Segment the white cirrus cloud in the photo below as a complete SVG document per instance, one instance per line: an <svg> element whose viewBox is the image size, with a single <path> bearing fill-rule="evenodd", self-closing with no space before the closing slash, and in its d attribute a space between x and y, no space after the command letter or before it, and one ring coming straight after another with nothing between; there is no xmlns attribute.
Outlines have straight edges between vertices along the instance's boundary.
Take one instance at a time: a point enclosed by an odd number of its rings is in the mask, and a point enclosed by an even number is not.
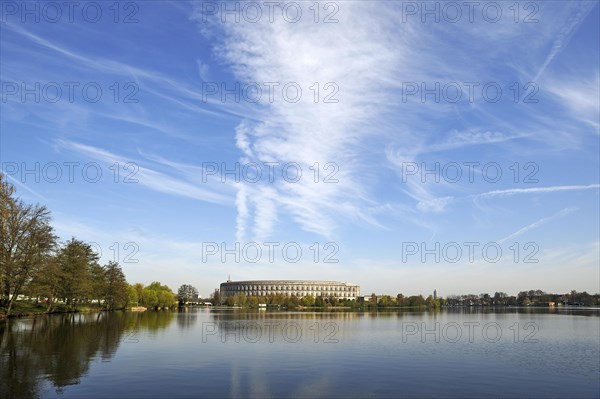
<svg viewBox="0 0 600 399"><path fill-rule="evenodd" d="M331 236L341 221L359 221L375 223L362 208L370 201L364 179L359 178L365 166L361 155L369 138L378 133L377 122L393 100L392 91L397 82L397 74L410 63L409 44L416 37L407 25L399 28L383 8L347 2L336 16L340 22L332 24L316 24L311 20L291 23L279 19L270 24L266 18L257 23L217 24L224 34L216 49L222 60L229 65L237 80L244 82L273 82L277 84L273 101L266 100L266 92L254 109L257 121L243 120L236 129L236 142L245 162L276 162L282 165L295 162L303 172L302 179L294 184L284 181L261 184L240 184L241 193L237 197L238 216L237 239L252 231L255 239L270 236L281 214L287 215L304 230L324 236ZM301 88L302 96L297 102L287 101L281 95L282 88L288 83ZM315 182L313 164L320 163L319 181L332 172L337 183ZM319 97L315 103L316 82L318 86ZM330 170L323 170L328 162ZM336 102L323 102L327 98Z"/></svg>

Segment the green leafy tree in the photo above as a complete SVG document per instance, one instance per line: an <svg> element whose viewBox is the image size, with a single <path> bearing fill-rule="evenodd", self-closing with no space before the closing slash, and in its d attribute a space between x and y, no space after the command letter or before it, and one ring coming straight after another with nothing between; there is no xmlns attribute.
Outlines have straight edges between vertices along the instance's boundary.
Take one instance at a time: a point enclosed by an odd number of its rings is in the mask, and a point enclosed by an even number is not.
<svg viewBox="0 0 600 399"><path fill-rule="evenodd" d="M378 306L381 307L389 307L393 305L393 303L392 298L388 295L383 295L379 297L378 302Z"/></svg>
<svg viewBox="0 0 600 399"><path fill-rule="evenodd" d="M323 307L325 306L325 302L321 296L317 296L315 300L315 304L313 304L317 307Z"/></svg>
<svg viewBox="0 0 600 399"><path fill-rule="evenodd" d="M242 292L238 296L238 302L242 307L246 306L246 305L248 301L246 294Z"/></svg>
<svg viewBox="0 0 600 399"><path fill-rule="evenodd" d="M147 287L143 289L143 292L141 304L148 307L157 307L159 302L158 299L158 295L157 291L154 290Z"/></svg>
<svg viewBox="0 0 600 399"><path fill-rule="evenodd" d="M145 305L144 294L144 285L141 283L135 283L133 286L134 290L135 289L137 296L138 304L143 305Z"/></svg>
<svg viewBox="0 0 600 399"><path fill-rule="evenodd" d="M88 300L92 300L97 303L99 310L102 306L104 301L105 293L107 289L107 283L106 269L102 266L97 263L93 263L89 265L89 269L88 273L89 277L89 284L86 289L86 296Z"/></svg>
<svg viewBox="0 0 600 399"><path fill-rule="evenodd" d="M93 281L92 277L101 278L98 266L98 256L94 251L90 245L82 241L72 238L59 250L58 257L58 263L63 275L63 279L60 286L60 296L66 299L67 306L74 310L77 303L95 294L95 288L99 283Z"/></svg>
<svg viewBox="0 0 600 399"><path fill-rule="evenodd" d="M139 306L139 299L138 292L135 286L133 285L128 285L127 289L128 295L128 306Z"/></svg>
<svg viewBox="0 0 600 399"><path fill-rule="evenodd" d="M419 296L412 296L408 297L406 301L409 307L424 307L426 304L425 297L424 299L422 295L417 295Z"/></svg>
<svg viewBox="0 0 600 399"><path fill-rule="evenodd" d="M309 295L302 297L302 305L306 306L311 307L315 305L315 297L310 295Z"/></svg>
<svg viewBox="0 0 600 399"><path fill-rule="evenodd" d="M29 290L30 296L41 297L47 304L46 312L51 313L58 296L60 287L64 276L63 271L60 267L57 256L47 256L41 265L36 275L29 286Z"/></svg>
<svg viewBox="0 0 600 399"><path fill-rule="evenodd" d="M225 304L228 306L234 306L236 303L236 299L234 295L230 296L228 296L225 301Z"/></svg>
<svg viewBox="0 0 600 399"><path fill-rule="evenodd" d="M153 282L148 286L143 288L141 296L138 296L140 304L147 307L151 307L156 309L161 308L169 308L177 305L177 298L168 286L159 284L161 282ZM135 284L136 291L144 285Z"/></svg>
<svg viewBox="0 0 600 399"><path fill-rule="evenodd" d="M158 307L165 308L169 308L177 305L177 299L174 293L169 289L167 290L160 290L157 292L158 302Z"/></svg>
<svg viewBox="0 0 600 399"><path fill-rule="evenodd" d="M297 296L293 294L291 296L287 297L285 297L284 301L284 305L289 309L296 309L299 304L300 306L301 300L298 296Z"/></svg>
<svg viewBox="0 0 600 399"><path fill-rule="evenodd" d="M177 296L180 304L185 304L188 302L196 302L198 299L198 290L191 285L184 284L179 287Z"/></svg>
<svg viewBox="0 0 600 399"><path fill-rule="evenodd" d="M255 308L257 308L259 303L258 297L253 296L249 296L247 301L248 307Z"/></svg>
<svg viewBox="0 0 600 399"><path fill-rule="evenodd" d="M129 299L129 287L125 278L125 276L120 266L117 262L110 261L104 268L104 277L105 283L103 284L104 294L104 303L107 310L111 310L124 308L127 304Z"/></svg>
<svg viewBox="0 0 600 399"><path fill-rule="evenodd" d="M440 307L440 303L439 299L434 299L432 295L430 295L426 298L425 302L427 307L430 308L438 308Z"/></svg>

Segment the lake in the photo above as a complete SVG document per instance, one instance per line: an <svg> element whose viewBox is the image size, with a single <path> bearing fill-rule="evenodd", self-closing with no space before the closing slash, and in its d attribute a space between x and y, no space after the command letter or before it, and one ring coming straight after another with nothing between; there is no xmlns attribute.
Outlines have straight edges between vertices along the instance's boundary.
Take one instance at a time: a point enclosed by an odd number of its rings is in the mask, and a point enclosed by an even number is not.
<svg viewBox="0 0 600 399"><path fill-rule="evenodd" d="M113 398L278 397L312 398L319 397L356 398L399 397L509 397L540 398L561 397L600 398L600 311L591 309L564 310L526 309L481 310L462 308L437 311L339 312L291 312L264 310L207 309L149 312L109 312L61 315L0 321L0 398L83 398L100 397Z"/></svg>

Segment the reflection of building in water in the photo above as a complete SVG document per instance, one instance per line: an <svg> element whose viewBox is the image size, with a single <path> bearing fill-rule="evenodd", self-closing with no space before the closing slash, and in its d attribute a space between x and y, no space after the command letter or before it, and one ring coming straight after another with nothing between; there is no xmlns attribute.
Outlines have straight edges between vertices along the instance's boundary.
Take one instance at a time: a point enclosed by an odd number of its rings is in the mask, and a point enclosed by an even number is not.
<svg viewBox="0 0 600 399"><path fill-rule="evenodd" d="M265 296L273 294L279 294L287 296L294 295L298 297L310 296L335 297L342 299L355 299L360 293L360 287L356 284L332 281L294 280L264 280L242 281L228 281L220 284L220 292L223 297L231 296L243 293L248 296Z"/></svg>

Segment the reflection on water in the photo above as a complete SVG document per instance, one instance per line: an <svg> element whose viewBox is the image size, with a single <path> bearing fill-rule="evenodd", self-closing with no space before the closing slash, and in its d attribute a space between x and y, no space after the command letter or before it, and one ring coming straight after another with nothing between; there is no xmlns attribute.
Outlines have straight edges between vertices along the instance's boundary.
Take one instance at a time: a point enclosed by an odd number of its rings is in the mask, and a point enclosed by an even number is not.
<svg viewBox="0 0 600 399"><path fill-rule="evenodd" d="M500 311L459 308L432 312L397 311L375 312L300 312L188 309L177 312L109 313L57 315L32 319L16 319L0 322L0 398L65 397L393 397L401 396L480 397L492 392L505 397L600 397L600 319L598 310L507 309Z"/></svg>
<svg viewBox="0 0 600 399"><path fill-rule="evenodd" d="M90 314L67 314L27 319L12 319L0 323L0 398L20 398L39 397L41 382L50 382L58 394L63 393L66 386L79 384L82 377L88 373L91 359L110 361L122 341L134 342L136 338L132 332L141 329L155 331L169 325L175 315L169 312L149 312L141 317L134 313L115 312L111 313L102 312Z"/></svg>

